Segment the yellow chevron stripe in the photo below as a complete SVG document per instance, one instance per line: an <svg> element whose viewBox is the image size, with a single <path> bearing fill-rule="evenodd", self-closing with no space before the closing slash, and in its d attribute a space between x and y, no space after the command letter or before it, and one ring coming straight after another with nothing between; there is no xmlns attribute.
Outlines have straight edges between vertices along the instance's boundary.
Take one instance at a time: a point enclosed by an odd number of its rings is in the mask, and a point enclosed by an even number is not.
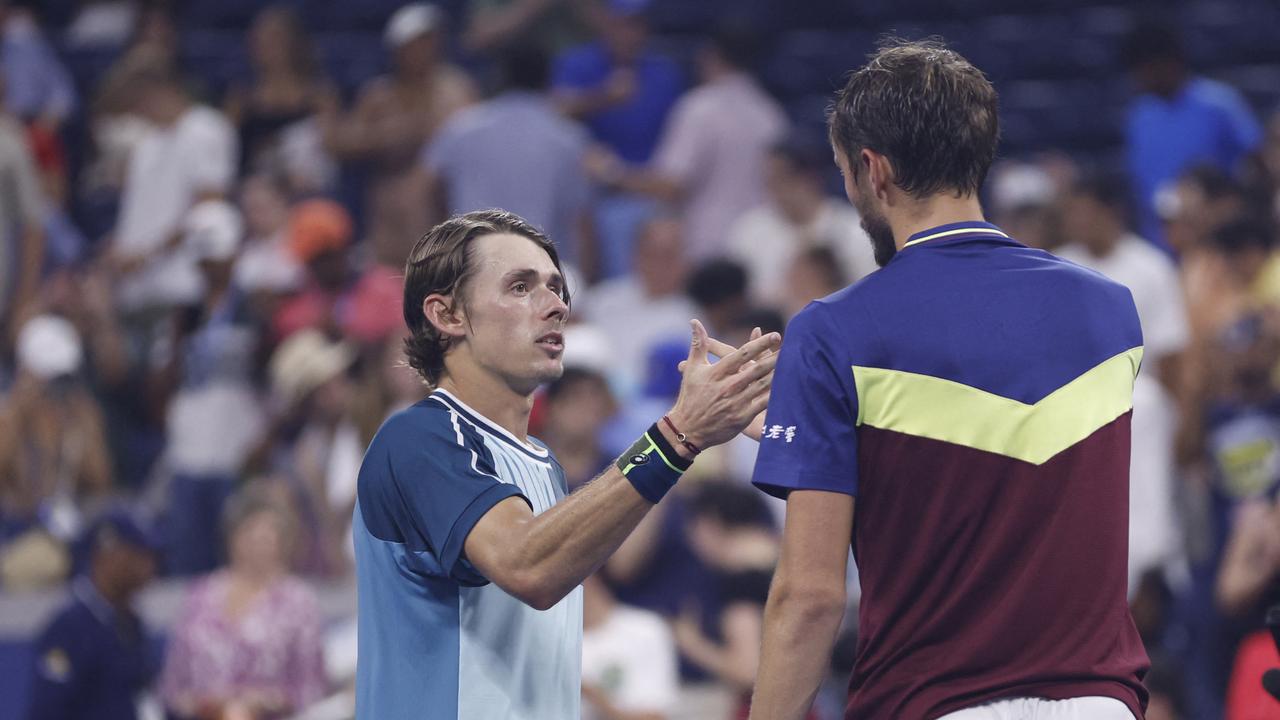
<svg viewBox="0 0 1280 720"><path fill-rule="evenodd" d="M859 405L857 423L956 444L998 454L1039 465L1083 439L1132 408L1132 386L1144 352L1140 345L1106 360L1034 404L1029 405L956 382L920 374L877 368L853 366Z"/></svg>

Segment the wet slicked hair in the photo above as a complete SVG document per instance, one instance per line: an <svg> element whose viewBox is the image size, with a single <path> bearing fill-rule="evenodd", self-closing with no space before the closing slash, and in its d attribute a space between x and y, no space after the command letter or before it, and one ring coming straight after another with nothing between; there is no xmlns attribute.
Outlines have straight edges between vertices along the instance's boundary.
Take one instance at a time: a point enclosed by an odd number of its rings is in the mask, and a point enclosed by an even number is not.
<svg viewBox="0 0 1280 720"><path fill-rule="evenodd" d="M859 151L866 148L887 157L893 169L895 185L917 199L945 191L960 196L977 194L994 159L999 135L997 92L982 72L937 39L910 41L893 38L883 41L866 65L850 74L828 110L828 131L837 152L844 153L855 173Z"/></svg>
<svg viewBox="0 0 1280 720"><path fill-rule="evenodd" d="M419 239L410 253L405 268L403 313L410 335L405 341L405 350L408 364L418 372L429 385L436 386L443 372L445 355L450 345L450 339L439 332L423 313L423 301L431 294L450 295L455 304L463 304L465 285L474 273L473 245L477 238L495 234L512 234L525 237L539 245L550 257L557 270L564 275L554 243L542 232L518 215L504 210L490 209L471 212L453 217L434 227ZM569 291L566 285L561 290L561 297L567 305L570 301Z"/></svg>

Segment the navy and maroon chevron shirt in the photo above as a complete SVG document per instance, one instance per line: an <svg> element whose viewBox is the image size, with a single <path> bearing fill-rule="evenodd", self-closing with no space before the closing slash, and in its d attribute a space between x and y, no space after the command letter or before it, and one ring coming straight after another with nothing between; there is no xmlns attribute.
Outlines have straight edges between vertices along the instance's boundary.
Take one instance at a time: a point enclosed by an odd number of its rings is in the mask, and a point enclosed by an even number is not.
<svg viewBox="0 0 1280 720"><path fill-rule="evenodd" d="M914 236L886 266L858 283L806 307L789 325L777 368L753 482L775 496L797 489L839 492L857 497L852 545L862 585L858 643L846 719L927 720L999 698L1106 696L1119 699L1140 719L1148 696L1141 682L1149 664L1126 603L1131 392L1142 354L1141 328L1129 290L1103 276L1012 240L992 224L972 222L941 226Z"/></svg>

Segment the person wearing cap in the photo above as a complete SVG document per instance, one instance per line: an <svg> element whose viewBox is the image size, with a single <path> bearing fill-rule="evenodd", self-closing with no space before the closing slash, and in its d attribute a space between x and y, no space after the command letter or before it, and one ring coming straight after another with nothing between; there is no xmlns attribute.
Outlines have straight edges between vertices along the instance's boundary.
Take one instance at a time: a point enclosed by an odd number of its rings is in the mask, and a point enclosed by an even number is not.
<svg viewBox="0 0 1280 720"><path fill-rule="evenodd" d="M304 533L298 555L301 569L313 575L339 575L350 567L348 530L355 499L355 479L366 443L352 417L356 391L349 373L357 358L356 348L348 341L332 339L319 329L309 328L293 334L276 349L268 365L274 404L278 411L277 429L291 428L289 443L278 443L273 473L289 478L307 517L312 519Z"/></svg>
<svg viewBox="0 0 1280 720"><path fill-rule="evenodd" d="M371 79L362 89L352 111L344 117L330 117L323 123L326 147L341 160L369 163L366 203L369 219L368 235L376 247L384 243L403 242L403 237L416 237L429 222L421 197L421 181L414 171L417 153L458 110L474 103L480 95L469 75L445 59L445 13L433 3L410 3L397 10L388 21L382 37L391 59L392 74Z"/></svg>
<svg viewBox="0 0 1280 720"><path fill-rule="evenodd" d="M172 471L167 566L175 574L193 574L211 570L217 562L217 518L265 424L264 414L251 379L260 339L244 295L233 283L233 274L244 227L238 209L223 200L210 200L195 205L184 220L183 250L197 263L206 291L200 304L186 309L176 324L169 356L151 381L156 397L166 399L166 464Z"/></svg>
<svg viewBox="0 0 1280 720"><path fill-rule="evenodd" d="M157 543L147 526L126 511L117 509L102 516L85 536L88 553L86 572L73 581L68 602L41 633L36 643L27 720L133 720L138 717L138 703L154 678L159 662L151 650L147 629L133 606L134 599L155 575Z"/></svg>
<svg viewBox="0 0 1280 720"><path fill-rule="evenodd" d="M282 340L302 329L320 327L337 328L336 307L351 288L354 277L349 255L353 229L351 217L340 204L327 199L312 199L297 204L290 213L287 229L286 248L291 257L307 271L302 291L281 305L272 319L272 327L276 338Z"/></svg>
<svg viewBox="0 0 1280 720"><path fill-rule="evenodd" d="M83 352L80 336L68 319L54 315L37 315L23 324L17 338L17 379L0 406L0 542L33 531L45 532L67 541L79 531L81 510L89 503L107 493L113 485L113 472L101 407L80 378Z"/></svg>

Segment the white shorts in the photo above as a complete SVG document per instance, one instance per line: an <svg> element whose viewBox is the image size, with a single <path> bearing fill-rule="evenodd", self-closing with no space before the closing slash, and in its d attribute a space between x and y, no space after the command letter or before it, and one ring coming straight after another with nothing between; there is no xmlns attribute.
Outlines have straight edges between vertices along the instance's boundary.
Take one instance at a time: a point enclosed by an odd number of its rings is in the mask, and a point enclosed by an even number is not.
<svg viewBox="0 0 1280 720"><path fill-rule="evenodd" d="M937 720L1136 720L1125 704L1113 698L1089 696L1062 700L1050 700L1039 698L1017 698L1001 700L947 714Z"/></svg>

